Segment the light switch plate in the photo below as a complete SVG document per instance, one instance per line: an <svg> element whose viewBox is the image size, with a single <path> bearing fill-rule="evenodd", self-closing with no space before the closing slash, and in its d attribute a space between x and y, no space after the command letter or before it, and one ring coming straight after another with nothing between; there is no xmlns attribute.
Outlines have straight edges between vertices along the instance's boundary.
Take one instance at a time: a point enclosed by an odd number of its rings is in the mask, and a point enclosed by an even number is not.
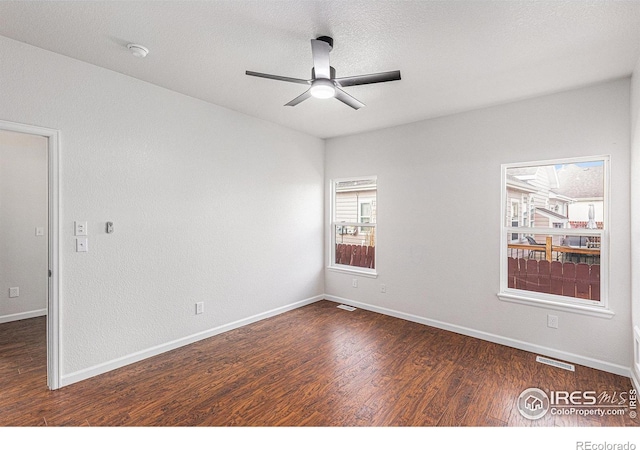
<svg viewBox="0 0 640 450"><path fill-rule="evenodd" d="M75 236L84 236L88 235L87 224L87 222L81 222L77 221L75 222L74 223L74 232Z"/></svg>
<svg viewBox="0 0 640 450"><path fill-rule="evenodd" d="M38 236L44 236L44 227L36 227L35 231L35 235Z"/></svg>

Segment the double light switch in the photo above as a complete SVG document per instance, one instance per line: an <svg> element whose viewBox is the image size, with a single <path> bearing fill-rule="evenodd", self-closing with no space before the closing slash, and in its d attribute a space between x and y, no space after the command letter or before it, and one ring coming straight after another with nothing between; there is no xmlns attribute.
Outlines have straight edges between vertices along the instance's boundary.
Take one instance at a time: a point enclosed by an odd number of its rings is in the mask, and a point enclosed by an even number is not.
<svg viewBox="0 0 640 450"><path fill-rule="evenodd" d="M88 234L87 226L87 222L83 222L76 221L74 224L74 232L75 236L87 236ZM88 252L88 239L85 237L76 237L76 252Z"/></svg>

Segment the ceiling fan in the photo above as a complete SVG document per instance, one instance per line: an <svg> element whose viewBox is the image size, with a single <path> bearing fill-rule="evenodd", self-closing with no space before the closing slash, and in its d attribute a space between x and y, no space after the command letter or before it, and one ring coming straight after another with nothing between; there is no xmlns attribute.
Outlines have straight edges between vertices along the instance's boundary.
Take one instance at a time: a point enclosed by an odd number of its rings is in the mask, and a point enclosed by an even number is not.
<svg viewBox="0 0 640 450"><path fill-rule="evenodd" d="M333 97L357 110L365 105L340 88L344 87L376 83L400 80L401 78L399 70L381 73L339 78L335 78L335 69L329 65L329 54L333 48L333 38L325 36L321 36L311 40L313 66L310 80L286 77L250 71L245 71L247 75L301 84L310 85L309 89L302 94L286 104L285 106L294 106L311 97L324 99Z"/></svg>

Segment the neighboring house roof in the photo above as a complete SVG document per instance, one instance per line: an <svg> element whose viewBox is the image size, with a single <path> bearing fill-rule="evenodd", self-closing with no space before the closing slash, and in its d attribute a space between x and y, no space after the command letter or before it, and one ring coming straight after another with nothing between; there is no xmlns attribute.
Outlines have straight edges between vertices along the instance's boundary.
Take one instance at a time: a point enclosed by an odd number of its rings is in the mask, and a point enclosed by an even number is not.
<svg viewBox="0 0 640 450"><path fill-rule="evenodd" d="M538 208L540 207L536 208L536 213L539 213L555 221L568 222L569 218L566 216L562 215L558 213L545 208Z"/></svg>
<svg viewBox="0 0 640 450"><path fill-rule="evenodd" d="M510 175L517 176L535 175L537 171L537 167L533 166L531 167L512 167L508 169Z"/></svg>
<svg viewBox="0 0 640 450"><path fill-rule="evenodd" d="M556 170L553 165L545 165L541 166L515 167L507 169L507 178L513 180L517 180L522 183L525 183L540 190L548 191L558 187L559 181L557 177Z"/></svg>
<svg viewBox="0 0 640 450"><path fill-rule="evenodd" d="M529 192L535 192L538 190L530 184L515 177L510 175L506 175L507 186L514 189L523 190Z"/></svg>
<svg viewBox="0 0 640 450"><path fill-rule="evenodd" d="M559 187L552 190L558 194L578 200L583 199L602 198L604 189L603 184L603 165L586 167L573 164L568 164L557 170L559 182Z"/></svg>

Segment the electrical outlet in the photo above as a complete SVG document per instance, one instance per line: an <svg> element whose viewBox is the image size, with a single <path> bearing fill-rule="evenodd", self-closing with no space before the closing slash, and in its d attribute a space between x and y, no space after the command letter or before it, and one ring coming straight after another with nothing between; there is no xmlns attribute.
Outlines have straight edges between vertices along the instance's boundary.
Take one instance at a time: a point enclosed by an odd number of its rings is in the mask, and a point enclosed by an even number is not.
<svg viewBox="0 0 640 450"><path fill-rule="evenodd" d="M385 284L381 284L380 287L380 292L382 293L386 293L386 286Z"/></svg>
<svg viewBox="0 0 640 450"><path fill-rule="evenodd" d="M558 328L558 316L552 315L548 315L547 318L547 326L550 328Z"/></svg>
<svg viewBox="0 0 640 450"><path fill-rule="evenodd" d="M88 252L88 242L87 238L76 238L76 252Z"/></svg>
<svg viewBox="0 0 640 450"><path fill-rule="evenodd" d="M358 286L358 280L354 278L353 280L352 278L352 286L353 288L357 288Z"/></svg>
<svg viewBox="0 0 640 450"><path fill-rule="evenodd" d="M202 314L204 311L204 302L197 302L196 305L196 314Z"/></svg>
<svg viewBox="0 0 640 450"><path fill-rule="evenodd" d="M19 297L19 287L10 287L9 290L9 298L12 298Z"/></svg>

